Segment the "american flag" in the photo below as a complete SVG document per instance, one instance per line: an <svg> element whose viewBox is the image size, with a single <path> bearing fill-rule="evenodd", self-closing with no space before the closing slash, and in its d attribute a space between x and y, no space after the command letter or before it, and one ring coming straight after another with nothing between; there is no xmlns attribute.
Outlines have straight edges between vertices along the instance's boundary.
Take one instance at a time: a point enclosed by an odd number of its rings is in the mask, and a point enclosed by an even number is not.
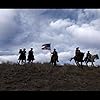
<svg viewBox="0 0 100 100"><path fill-rule="evenodd" d="M51 44L50 43L48 44L43 44L42 46L42 50L51 50Z"/></svg>

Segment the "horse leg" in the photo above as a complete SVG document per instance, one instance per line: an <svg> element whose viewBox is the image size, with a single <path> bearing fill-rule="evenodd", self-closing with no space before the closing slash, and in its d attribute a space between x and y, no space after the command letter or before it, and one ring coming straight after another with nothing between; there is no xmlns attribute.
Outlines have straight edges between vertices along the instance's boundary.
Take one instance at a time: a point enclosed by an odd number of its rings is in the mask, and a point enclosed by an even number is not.
<svg viewBox="0 0 100 100"><path fill-rule="evenodd" d="M25 60L22 60L22 64L25 64Z"/></svg>
<svg viewBox="0 0 100 100"><path fill-rule="evenodd" d="M88 66L88 61L86 61L86 66Z"/></svg>
<svg viewBox="0 0 100 100"><path fill-rule="evenodd" d="M73 59L75 58L71 58L70 61L70 63L72 59Z"/></svg>
<svg viewBox="0 0 100 100"><path fill-rule="evenodd" d="M19 65L21 62L21 60L19 60Z"/></svg>
<svg viewBox="0 0 100 100"><path fill-rule="evenodd" d="M22 64L25 62L22 60L21 63Z"/></svg>
<svg viewBox="0 0 100 100"><path fill-rule="evenodd" d="M18 60L18 65L20 62L20 60Z"/></svg>
<svg viewBox="0 0 100 100"><path fill-rule="evenodd" d="M92 62L91 66L95 66L94 65L92 60L91 64Z"/></svg>
<svg viewBox="0 0 100 100"><path fill-rule="evenodd" d="M82 63L81 61L81 65L82 67Z"/></svg>
<svg viewBox="0 0 100 100"><path fill-rule="evenodd" d="M88 62L86 62L86 66L88 66Z"/></svg>
<svg viewBox="0 0 100 100"><path fill-rule="evenodd" d="M26 64L26 60L25 58L25 62Z"/></svg>
<svg viewBox="0 0 100 100"><path fill-rule="evenodd" d="M34 60L34 58L32 61L33 64Z"/></svg>
<svg viewBox="0 0 100 100"><path fill-rule="evenodd" d="M77 61L77 66L80 67L79 61L78 63Z"/></svg>
<svg viewBox="0 0 100 100"><path fill-rule="evenodd" d="M88 66L88 60L86 58L84 59L86 66Z"/></svg>
<svg viewBox="0 0 100 100"><path fill-rule="evenodd" d="M56 61L54 61L54 66L56 66Z"/></svg>
<svg viewBox="0 0 100 100"><path fill-rule="evenodd" d="M30 62L28 58L28 60L28 65Z"/></svg>
<svg viewBox="0 0 100 100"><path fill-rule="evenodd" d="M20 64L20 60L18 60L18 64Z"/></svg>
<svg viewBox="0 0 100 100"><path fill-rule="evenodd" d="M51 59L50 64L54 65L53 64L53 61Z"/></svg>
<svg viewBox="0 0 100 100"><path fill-rule="evenodd" d="M31 63L33 63L33 60L31 60Z"/></svg>
<svg viewBox="0 0 100 100"><path fill-rule="evenodd" d="M33 60L31 60L31 63L33 63Z"/></svg>
<svg viewBox="0 0 100 100"><path fill-rule="evenodd" d="M81 67L83 70L83 66L81 61Z"/></svg>
<svg viewBox="0 0 100 100"><path fill-rule="evenodd" d="M53 64L52 60L50 63L53 65Z"/></svg>
<svg viewBox="0 0 100 100"><path fill-rule="evenodd" d="M79 67L79 64L76 60L75 62L78 67Z"/></svg>

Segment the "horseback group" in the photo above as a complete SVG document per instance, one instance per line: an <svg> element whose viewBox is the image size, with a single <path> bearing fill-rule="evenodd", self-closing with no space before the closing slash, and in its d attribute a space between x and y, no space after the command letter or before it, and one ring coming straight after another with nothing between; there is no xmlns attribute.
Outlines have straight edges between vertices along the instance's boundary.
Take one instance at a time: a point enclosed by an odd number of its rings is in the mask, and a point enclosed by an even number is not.
<svg viewBox="0 0 100 100"><path fill-rule="evenodd" d="M85 62L86 63L87 67L89 62L91 62L91 66L94 66L93 62L96 62L94 61L95 59L99 59L99 57L98 54L93 55L90 53L90 51L87 52L86 57L84 58L84 55L85 53L82 52L79 50L79 47L76 48L76 50L75 50L75 56L70 59L70 61L73 59L75 60L75 62L78 67L80 65L79 62L81 62L81 66L82 66L82 62ZM83 58L84 58L84 59Z"/></svg>
<svg viewBox="0 0 100 100"><path fill-rule="evenodd" d="M19 65L20 63L22 64L26 63L26 50L24 47L23 51L21 48L19 51L19 55L20 53L18 60ZM56 66L56 62L60 62L58 60L58 54L56 50L55 48L53 52L50 53L52 54L50 62L52 64L55 66ZM31 48L31 49L28 53L28 60L27 58L28 63L33 63L33 62L35 59L33 53L33 48Z"/></svg>
<svg viewBox="0 0 100 100"><path fill-rule="evenodd" d="M23 51L22 49L19 50L19 54L20 54L18 59L19 63L18 61L19 65L21 62L21 64L26 63L26 49L24 47ZM28 63L32 63L33 61L34 59L35 61L33 53L33 48L31 48L28 53L28 60L27 58Z"/></svg>
<svg viewBox="0 0 100 100"><path fill-rule="evenodd" d="M78 46L75 51L75 56L70 59L70 62L73 58L77 66L80 66L80 62L82 67L82 63L85 62L88 67L88 63L91 62L91 66L94 66L93 62L96 62L93 60L98 59L99 59L99 58L98 54L93 55L89 52L91 51L88 51L85 58L84 59L84 54L86 54L82 52L78 49L80 48ZM58 58L58 54L55 48L54 47L54 51L50 53L52 54L50 62L52 65L56 66L57 62L59 62ZM19 51L19 53L20 55L18 60L20 61L17 63L21 64L19 63L26 63L26 50L24 47L23 51L21 48ZM33 48L31 48L28 53L28 60L27 58L28 63L33 63L33 62L35 59L33 53Z"/></svg>

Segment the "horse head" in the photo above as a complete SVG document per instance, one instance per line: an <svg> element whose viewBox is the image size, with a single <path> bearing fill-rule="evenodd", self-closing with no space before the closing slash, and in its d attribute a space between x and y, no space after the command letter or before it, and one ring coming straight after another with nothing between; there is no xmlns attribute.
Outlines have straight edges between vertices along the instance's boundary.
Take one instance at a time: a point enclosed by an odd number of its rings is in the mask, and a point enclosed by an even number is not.
<svg viewBox="0 0 100 100"><path fill-rule="evenodd" d="M97 53L95 56L96 59L99 59L99 57Z"/></svg>

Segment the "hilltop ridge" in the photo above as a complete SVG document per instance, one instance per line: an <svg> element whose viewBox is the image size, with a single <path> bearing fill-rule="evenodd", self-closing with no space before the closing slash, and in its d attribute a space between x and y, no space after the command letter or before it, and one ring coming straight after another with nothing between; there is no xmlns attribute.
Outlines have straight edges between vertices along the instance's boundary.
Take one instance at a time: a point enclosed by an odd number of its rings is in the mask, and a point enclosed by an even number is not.
<svg viewBox="0 0 100 100"><path fill-rule="evenodd" d="M42 64L40 63L28 64L22 65L6 63L2 63L4 64L0 64L0 91L94 91L99 91L100 89L100 69L99 65L97 69L97 67L90 67L84 66L83 69L80 68L74 65L66 65L62 66L58 65L59 66L55 67L47 63Z"/></svg>

